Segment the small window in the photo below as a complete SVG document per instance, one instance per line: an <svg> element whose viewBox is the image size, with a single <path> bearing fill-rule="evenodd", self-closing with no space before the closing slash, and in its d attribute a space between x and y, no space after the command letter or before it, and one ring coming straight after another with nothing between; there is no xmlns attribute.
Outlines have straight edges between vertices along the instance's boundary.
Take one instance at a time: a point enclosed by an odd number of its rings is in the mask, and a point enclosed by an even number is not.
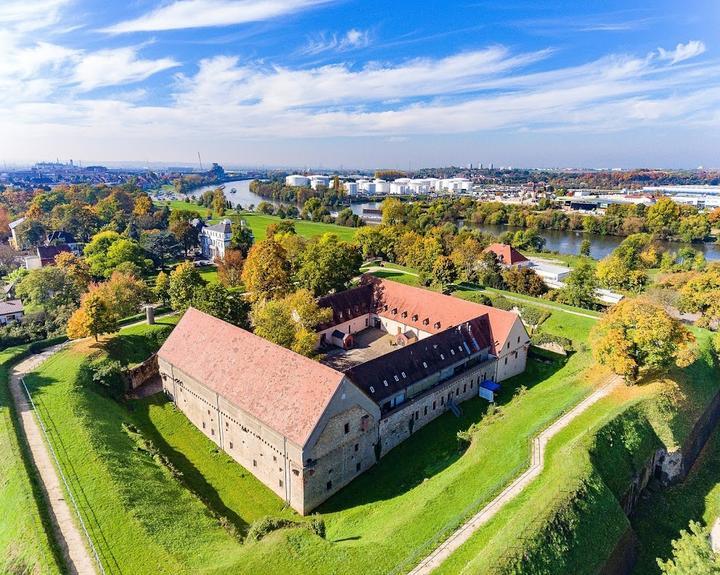
<svg viewBox="0 0 720 575"><path fill-rule="evenodd" d="M214 436L215 434L214 428L211 428L211 436Z"/></svg>
<svg viewBox="0 0 720 575"><path fill-rule="evenodd" d="M404 371L402 372L401 373L402 378L406 378L407 377Z"/></svg>
<svg viewBox="0 0 720 575"><path fill-rule="evenodd" d="M419 412L420 411L416 410L415 415L415 420L418 420L419 418Z"/></svg>
<svg viewBox="0 0 720 575"><path fill-rule="evenodd" d="M465 393L467 389L467 384L464 384L463 387L463 393Z"/></svg>
<svg viewBox="0 0 720 575"><path fill-rule="evenodd" d="M452 353L450 354L454 356L455 354L455 350L451 348L450 352Z"/></svg>
<svg viewBox="0 0 720 575"><path fill-rule="evenodd" d="M444 360L445 359L444 354L440 354L441 361L442 360Z"/></svg>
<svg viewBox="0 0 720 575"><path fill-rule="evenodd" d="M354 446L354 451L357 452L359 451L359 445L357 442Z"/></svg>
<svg viewBox="0 0 720 575"><path fill-rule="evenodd" d="M277 460L277 458L274 454L273 456L273 462L276 462Z"/></svg>
<svg viewBox="0 0 720 575"><path fill-rule="evenodd" d="M283 486L283 481L281 480L279 480L279 487L282 488Z"/></svg>
<svg viewBox="0 0 720 575"><path fill-rule="evenodd" d="M399 382L399 378L398 375L394 375L394 378L396 382Z"/></svg>
<svg viewBox="0 0 720 575"><path fill-rule="evenodd" d="M419 315L415 314L412 317L413 322L418 320L418 316Z"/></svg>
<svg viewBox="0 0 720 575"><path fill-rule="evenodd" d="M428 367L426 362L424 360L422 363L424 368L427 368Z"/></svg>
<svg viewBox="0 0 720 575"><path fill-rule="evenodd" d="M205 429L206 427L206 425L204 421L202 423L202 428Z"/></svg>
<svg viewBox="0 0 720 575"><path fill-rule="evenodd" d="M208 408L207 412L209 416L210 414L211 413L209 409Z"/></svg>
<svg viewBox="0 0 720 575"><path fill-rule="evenodd" d="M229 448L232 449L233 449L233 443L231 440L229 443Z"/></svg>
<svg viewBox="0 0 720 575"><path fill-rule="evenodd" d="M257 467L257 460L253 459L253 467Z"/></svg>
<svg viewBox="0 0 720 575"><path fill-rule="evenodd" d="M505 356L504 363L506 366L507 364L508 358L506 357Z"/></svg>
<svg viewBox="0 0 720 575"><path fill-rule="evenodd" d="M508 342L507 345L507 349L511 348L510 347L510 342Z"/></svg>
<svg viewBox="0 0 720 575"><path fill-rule="evenodd" d="M344 430L345 434L348 434L350 432L350 428L349 423L345 423L344 426Z"/></svg>
<svg viewBox="0 0 720 575"><path fill-rule="evenodd" d="M435 410L436 408L436 401L433 401L432 409Z"/></svg>
<svg viewBox="0 0 720 575"><path fill-rule="evenodd" d="M428 407L426 406L424 406L423 415L426 416L428 411Z"/></svg>
<svg viewBox="0 0 720 575"><path fill-rule="evenodd" d="M356 464L356 472L360 472L361 468L361 464L362 463L358 462Z"/></svg>
<svg viewBox="0 0 720 575"><path fill-rule="evenodd" d="M326 484L326 490L328 491L332 489L332 481L328 481Z"/></svg>
<svg viewBox="0 0 720 575"><path fill-rule="evenodd" d="M445 396L441 397L441 405L444 405L445 401L445 397L443 397Z"/></svg>
<svg viewBox="0 0 720 575"><path fill-rule="evenodd" d="M226 429L229 429L229 422L226 421L225 424Z"/></svg>
<svg viewBox="0 0 720 575"><path fill-rule="evenodd" d="M386 379L382 381L384 382L383 383L385 387L388 387L388 383Z"/></svg>
<svg viewBox="0 0 720 575"><path fill-rule="evenodd" d="M517 339L517 343L520 343L520 336L518 336Z"/></svg>
<svg viewBox="0 0 720 575"><path fill-rule="evenodd" d="M370 392L374 394L375 392L375 390L373 386L370 386Z"/></svg>
<svg viewBox="0 0 720 575"><path fill-rule="evenodd" d="M460 387L456 388L456 394L454 395L459 396L459 388Z"/></svg>

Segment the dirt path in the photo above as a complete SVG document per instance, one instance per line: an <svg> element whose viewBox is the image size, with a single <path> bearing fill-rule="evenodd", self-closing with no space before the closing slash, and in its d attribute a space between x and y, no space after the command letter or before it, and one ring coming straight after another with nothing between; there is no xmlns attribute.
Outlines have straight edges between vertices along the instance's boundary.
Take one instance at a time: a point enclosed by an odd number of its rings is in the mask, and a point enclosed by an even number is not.
<svg viewBox="0 0 720 575"><path fill-rule="evenodd" d="M531 463L528 469L511 483L495 498L459 528L427 557L423 560L411 571L409 575L427 575L442 564L448 557L464 543L482 526L498 513L503 506L514 498L521 492L543 471L544 467L546 446L555 435L570 424L577 417L601 399L611 393L616 386L620 385L622 381L619 376L614 376L604 385L590 395L534 438L532 444Z"/></svg>
<svg viewBox="0 0 720 575"><path fill-rule="evenodd" d="M38 472L49 508L55 539L63 554L70 573L81 575L96 575L96 564L86 546L86 542L82 531L77 527L75 514L66 500L61 480L53 463L53 459L31 405L22 386L21 380L24 375L34 370L44 361L66 345L62 344L49 348L20 362L12 369L9 387L22 429L31 454L33 463Z"/></svg>

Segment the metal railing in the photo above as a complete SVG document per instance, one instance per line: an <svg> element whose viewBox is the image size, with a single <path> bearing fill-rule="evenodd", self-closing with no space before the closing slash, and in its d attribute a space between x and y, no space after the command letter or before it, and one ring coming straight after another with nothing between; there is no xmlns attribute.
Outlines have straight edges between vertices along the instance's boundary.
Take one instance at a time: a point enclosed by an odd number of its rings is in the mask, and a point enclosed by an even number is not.
<svg viewBox="0 0 720 575"><path fill-rule="evenodd" d="M20 381L39 423L47 444L63 483L66 491L69 496L83 532L84 533L101 575L107 575L96 548L84 522L75 498L73 494L52 444L40 412L37 408L27 387L23 378L21 376Z"/></svg>

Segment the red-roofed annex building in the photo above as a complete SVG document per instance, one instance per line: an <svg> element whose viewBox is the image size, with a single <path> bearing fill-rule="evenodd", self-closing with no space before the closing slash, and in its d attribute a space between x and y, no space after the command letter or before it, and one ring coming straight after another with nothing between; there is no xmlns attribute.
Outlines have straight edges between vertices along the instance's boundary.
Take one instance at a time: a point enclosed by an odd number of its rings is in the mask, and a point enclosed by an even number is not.
<svg viewBox="0 0 720 575"><path fill-rule="evenodd" d="M530 338L516 314L418 288L365 276L361 286L320 299L320 304L333 309L334 320L319 331L319 341L335 332L352 335L371 327L404 337L396 349L340 372L192 308L187 311L157 355L164 390L189 419L213 441L300 513L306 514L374 464L391 449L439 415L478 394L478 386L486 380L500 381L524 371Z"/></svg>
<svg viewBox="0 0 720 575"><path fill-rule="evenodd" d="M532 265L532 262L517 250L510 245L498 243L492 243L483 251L488 252L493 252L497 256L498 262L501 266L508 268L527 267Z"/></svg>

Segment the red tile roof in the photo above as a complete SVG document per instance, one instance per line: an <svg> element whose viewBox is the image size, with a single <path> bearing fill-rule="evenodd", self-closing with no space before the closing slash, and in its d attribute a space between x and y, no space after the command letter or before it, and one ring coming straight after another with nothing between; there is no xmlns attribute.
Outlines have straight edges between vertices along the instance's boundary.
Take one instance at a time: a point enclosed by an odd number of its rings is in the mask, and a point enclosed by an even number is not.
<svg viewBox="0 0 720 575"><path fill-rule="evenodd" d="M428 333L435 334L487 313L493 342L492 354L503 348L515 322L521 321L518 315L513 312L502 310L432 291L374 277L366 274L362 281L374 283L375 287L375 298L376 314L406 324Z"/></svg>
<svg viewBox="0 0 720 575"><path fill-rule="evenodd" d="M529 261L526 257L510 245L498 243L493 243L484 250L486 252L491 251L496 254L500 263L506 265L515 265L520 263Z"/></svg>
<svg viewBox="0 0 720 575"><path fill-rule="evenodd" d="M157 354L161 358L300 446L304 445L343 378L343 374L331 368L268 341L249 332L190 307Z"/></svg>

